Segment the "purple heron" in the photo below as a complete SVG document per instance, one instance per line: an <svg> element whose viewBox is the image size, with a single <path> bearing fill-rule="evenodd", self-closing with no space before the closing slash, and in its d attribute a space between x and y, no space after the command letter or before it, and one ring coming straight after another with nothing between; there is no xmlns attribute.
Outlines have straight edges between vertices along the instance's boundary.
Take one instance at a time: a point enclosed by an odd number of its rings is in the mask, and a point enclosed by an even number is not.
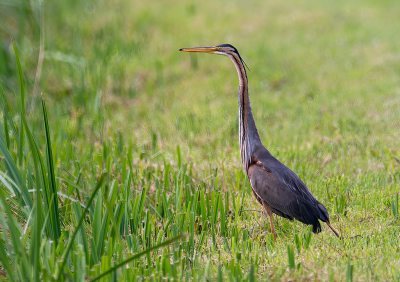
<svg viewBox="0 0 400 282"><path fill-rule="evenodd" d="M271 226L271 230L276 241L276 234L273 222L272 213L291 220L295 219L307 225L313 225L313 233L318 233L322 230L319 220L326 223L335 234L340 238L339 232L330 224L328 211L312 194L300 178L291 170L279 161L263 146L253 116L248 91L248 81L244 63L236 48L229 44L223 44L211 47L201 47L183 48L178 51L205 53L223 55L229 57L235 65L239 79L238 101L239 111L239 137L242 165L250 181L253 193L257 201L262 205L269 217Z"/></svg>

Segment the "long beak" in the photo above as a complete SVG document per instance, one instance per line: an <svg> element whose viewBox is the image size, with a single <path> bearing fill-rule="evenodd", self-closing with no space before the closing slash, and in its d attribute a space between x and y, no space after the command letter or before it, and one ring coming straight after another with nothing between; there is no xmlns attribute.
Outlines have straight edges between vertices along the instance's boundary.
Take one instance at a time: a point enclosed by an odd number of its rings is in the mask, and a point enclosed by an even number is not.
<svg viewBox="0 0 400 282"><path fill-rule="evenodd" d="M219 51L219 47L190 47L188 48L182 48L178 50L180 51L189 52L193 52L210 53L216 53L214 52Z"/></svg>

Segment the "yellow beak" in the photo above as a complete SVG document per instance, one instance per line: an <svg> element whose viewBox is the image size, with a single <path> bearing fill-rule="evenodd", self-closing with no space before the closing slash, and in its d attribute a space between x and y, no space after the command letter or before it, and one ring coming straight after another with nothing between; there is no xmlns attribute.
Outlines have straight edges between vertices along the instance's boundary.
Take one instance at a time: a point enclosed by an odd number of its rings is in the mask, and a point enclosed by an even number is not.
<svg viewBox="0 0 400 282"><path fill-rule="evenodd" d="M179 51L190 52L194 52L209 53L213 53L217 51L219 51L219 47L190 47L188 48L183 48L179 49Z"/></svg>

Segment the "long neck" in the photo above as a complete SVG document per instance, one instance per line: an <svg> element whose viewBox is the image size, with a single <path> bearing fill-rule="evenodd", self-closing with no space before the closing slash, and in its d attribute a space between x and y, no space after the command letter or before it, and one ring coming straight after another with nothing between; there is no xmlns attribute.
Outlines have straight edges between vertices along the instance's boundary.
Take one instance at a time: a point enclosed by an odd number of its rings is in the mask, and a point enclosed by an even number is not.
<svg viewBox="0 0 400 282"><path fill-rule="evenodd" d="M257 130L252 112L248 91L248 83L246 71L241 59L236 53L230 55L238 73L239 81L238 99L239 113L239 139L243 169L247 172L253 154L259 146L262 146L259 135Z"/></svg>

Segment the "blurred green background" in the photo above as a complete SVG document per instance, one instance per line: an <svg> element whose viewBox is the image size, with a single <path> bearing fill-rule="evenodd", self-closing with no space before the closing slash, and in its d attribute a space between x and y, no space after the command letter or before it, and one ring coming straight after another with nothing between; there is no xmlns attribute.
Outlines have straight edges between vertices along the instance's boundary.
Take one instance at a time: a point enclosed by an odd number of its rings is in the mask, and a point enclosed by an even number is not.
<svg viewBox="0 0 400 282"><path fill-rule="evenodd" d="M166 150L180 143L190 159L217 163L226 162L238 164L237 137L238 133L237 110L237 76L231 61L221 57L182 54L177 51L180 47L201 46L229 43L236 46L249 67L250 92L255 118L266 146L275 153L289 146L307 147L317 144L323 148L346 139L351 147L346 154L334 156L342 158L358 156L354 168L374 151L385 150L391 151L399 149L399 59L399 4L395 1L296 1L277 3L273 1L220 1L212 2L184 1L44 1L44 61L38 90L46 97L53 117L63 123L62 129L69 138L90 137L93 142L102 140L105 132L119 131L133 136L140 143L150 139L154 132ZM1 76L5 88L17 89L16 70L10 37L14 37L20 49L22 63L29 90L34 86L40 39L40 1L2 1L1 18L2 61ZM380 162L378 153L372 156L371 162ZM32 114L37 103L30 102ZM26 97L31 100L40 93Z"/></svg>
<svg viewBox="0 0 400 282"><path fill-rule="evenodd" d="M238 140L237 99L238 75L229 59L221 56L179 53L178 48L228 43L235 46L250 69L248 74L253 112L263 143L271 153L300 176L319 200L327 206L334 224L347 236L360 234L384 240L385 251L376 243L367 257L365 238L360 244L332 243L343 247L342 251L357 254L359 261L355 271L361 280L395 279L400 260L391 260L399 257L399 221L393 220L391 200L399 190L399 165L394 159L400 157L400 1L309 1L260 1L192 1L64 0L52 1L0 0L0 78L7 99L14 105L18 104L19 81L11 37L18 47L27 90L25 105L30 124L39 140L44 140L40 95L46 101L57 166L73 174L73 162L83 155L82 166L102 155L103 144L116 144L120 138L133 147L133 168L140 167L139 180L145 170L154 167L162 171L166 162L179 172L181 161L176 153L178 145L184 163L192 165L194 184L209 181L214 168L234 174L241 170ZM279 269L281 260L267 259L263 265L266 274L270 267L275 267L271 279L287 279L293 275L301 280L314 273L314 261L321 261L322 275L317 279L333 279L339 281L348 276L347 260L331 262L328 248L318 252L319 259L311 254L303 260L304 272L294 275ZM218 191L227 191L237 184L233 178L220 180ZM279 220L287 228L279 234L284 242L291 242L290 231L292 223ZM41 42L44 52L40 78L35 86ZM251 209L260 208L249 193L245 197L245 207ZM68 146L74 157L63 159L62 148ZM334 276L328 269L329 265L335 265ZM242 221L256 222L251 215ZM287 252L282 245L276 253ZM94 151L93 157L85 154Z"/></svg>

